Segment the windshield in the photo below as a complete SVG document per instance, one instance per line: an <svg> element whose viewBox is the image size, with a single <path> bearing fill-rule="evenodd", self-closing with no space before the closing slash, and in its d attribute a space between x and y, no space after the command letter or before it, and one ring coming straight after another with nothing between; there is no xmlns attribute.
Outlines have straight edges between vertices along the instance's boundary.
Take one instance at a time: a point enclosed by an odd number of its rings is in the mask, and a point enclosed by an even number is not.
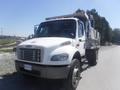
<svg viewBox="0 0 120 90"><path fill-rule="evenodd" d="M35 37L64 37L71 38L75 38L76 27L76 23L75 20L71 20L69 19L67 20L61 20L51 21L45 22L40 24L37 31L35 35Z"/></svg>

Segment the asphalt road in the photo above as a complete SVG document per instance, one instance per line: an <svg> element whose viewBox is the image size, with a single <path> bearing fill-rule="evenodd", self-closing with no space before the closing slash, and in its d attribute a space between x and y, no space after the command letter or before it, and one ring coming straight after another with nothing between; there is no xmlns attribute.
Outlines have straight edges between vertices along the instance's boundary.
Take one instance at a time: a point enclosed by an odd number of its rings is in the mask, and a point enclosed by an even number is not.
<svg viewBox="0 0 120 90"><path fill-rule="evenodd" d="M79 85L77 89L78 90L120 90L120 46L111 46L109 47L105 47L101 48L100 53L99 51L99 56L98 65L94 67L92 67L88 69L82 73L82 78L80 82L79 81Z"/></svg>
<svg viewBox="0 0 120 90"><path fill-rule="evenodd" d="M87 69L82 72L82 77L79 83L77 90L120 90L120 69L119 71L120 65L120 46L110 46L108 47L102 47L100 50L99 54L99 58L97 66L89 68L86 68ZM27 77L27 78L17 73L15 73L6 75L0 77L0 90L65 90L63 82L65 82L62 80L52 80L40 79L31 77ZM85 68L85 64L84 67Z"/></svg>

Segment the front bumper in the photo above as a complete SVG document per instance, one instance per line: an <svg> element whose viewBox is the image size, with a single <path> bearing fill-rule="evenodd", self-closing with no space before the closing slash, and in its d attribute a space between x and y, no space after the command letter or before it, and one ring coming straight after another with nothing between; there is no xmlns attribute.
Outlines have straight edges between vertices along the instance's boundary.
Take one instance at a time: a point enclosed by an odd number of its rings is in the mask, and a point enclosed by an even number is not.
<svg viewBox="0 0 120 90"><path fill-rule="evenodd" d="M43 78L52 79L62 79L67 78L70 70L70 66L69 65L59 66L52 66L44 65L34 64L18 61L16 59L15 63L16 69L18 72L30 75ZM30 70L26 70L24 67L25 63L27 65L29 65L33 68Z"/></svg>

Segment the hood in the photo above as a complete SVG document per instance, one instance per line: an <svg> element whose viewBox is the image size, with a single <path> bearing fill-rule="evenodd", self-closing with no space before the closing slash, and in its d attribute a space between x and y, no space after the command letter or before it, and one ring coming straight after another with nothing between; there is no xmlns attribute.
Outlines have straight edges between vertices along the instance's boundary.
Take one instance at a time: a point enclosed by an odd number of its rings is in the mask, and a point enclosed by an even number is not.
<svg viewBox="0 0 120 90"><path fill-rule="evenodd" d="M55 37L47 37L43 38L36 38L25 41L20 44L19 45L19 46L24 45L33 45L37 46L46 47L46 48L60 45L67 42L72 42L72 39L68 38L63 38L59 37L61 38Z"/></svg>

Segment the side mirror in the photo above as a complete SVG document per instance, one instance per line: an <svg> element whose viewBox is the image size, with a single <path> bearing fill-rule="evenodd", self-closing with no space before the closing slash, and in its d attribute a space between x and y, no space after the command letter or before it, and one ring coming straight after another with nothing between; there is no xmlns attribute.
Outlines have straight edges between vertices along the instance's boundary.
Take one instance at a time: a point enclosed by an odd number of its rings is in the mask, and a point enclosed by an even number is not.
<svg viewBox="0 0 120 90"><path fill-rule="evenodd" d="M16 52L16 47L14 47L13 50L13 52Z"/></svg>
<svg viewBox="0 0 120 90"><path fill-rule="evenodd" d="M35 35L39 26L40 25L34 25L34 35Z"/></svg>

